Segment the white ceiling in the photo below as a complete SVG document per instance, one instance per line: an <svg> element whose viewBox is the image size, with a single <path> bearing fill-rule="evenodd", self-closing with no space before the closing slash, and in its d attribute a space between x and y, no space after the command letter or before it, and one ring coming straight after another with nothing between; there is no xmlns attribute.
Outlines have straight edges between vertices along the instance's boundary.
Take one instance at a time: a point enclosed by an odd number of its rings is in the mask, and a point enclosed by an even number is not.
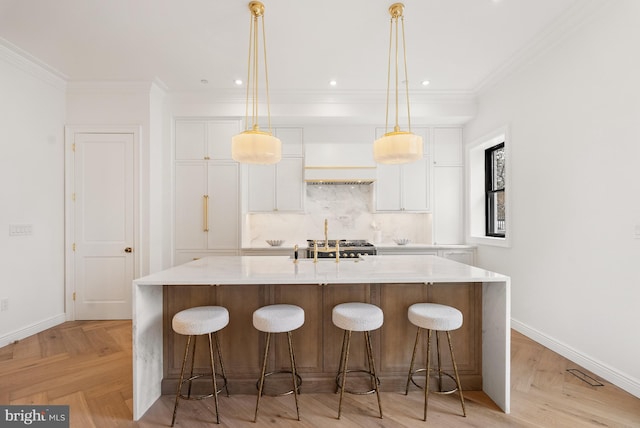
<svg viewBox="0 0 640 428"><path fill-rule="evenodd" d="M0 0L0 37L56 70L70 81L162 81L171 92L212 91L245 91L234 86L234 78L246 79L249 21L248 0ZM587 2L576 0L404 0L410 87L413 91L439 94L474 94L512 64L524 57L551 34L556 34ZM386 87L389 23L388 8L392 0L264 0L270 84L272 91L291 91L315 93L384 91ZM432 83L424 89L419 83L426 78ZM337 79L337 87L328 87L329 79Z"/></svg>

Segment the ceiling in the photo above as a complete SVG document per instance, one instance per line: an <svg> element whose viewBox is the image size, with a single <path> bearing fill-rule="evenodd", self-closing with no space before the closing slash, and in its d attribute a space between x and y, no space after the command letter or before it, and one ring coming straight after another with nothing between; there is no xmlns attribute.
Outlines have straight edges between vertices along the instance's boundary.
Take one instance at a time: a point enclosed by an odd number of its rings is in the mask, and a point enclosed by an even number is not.
<svg viewBox="0 0 640 428"><path fill-rule="evenodd" d="M234 84L235 79L246 79L249 23L248 0L0 0L0 38L52 68L69 81L160 81L171 92L245 91ZM587 3L579 0L404 0L409 82L412 91L440 94L473 94L479 91L561 27ZM270 87L274 93L287 91L315 93L386 91L390 0L264 0ZM327 84L331 79L338 81L334 88ZM431 82L425 88L420 83L423 79Z"/></svg>

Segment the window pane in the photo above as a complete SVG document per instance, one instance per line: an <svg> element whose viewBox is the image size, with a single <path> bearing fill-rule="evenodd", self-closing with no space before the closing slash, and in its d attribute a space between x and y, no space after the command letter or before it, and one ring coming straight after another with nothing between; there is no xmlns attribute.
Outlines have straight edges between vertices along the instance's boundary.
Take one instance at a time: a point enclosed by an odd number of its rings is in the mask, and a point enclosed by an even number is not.
<svg viewBox="0 0 640 428"><path fill-rule="evenodd" d="M491 156L492 185L492 190L504 189L505 185L505 179L504 175L505 169L504 145L492 151Z"/></svg>
<svg viewBox="0 0 640 428"><path fill-rule="evenodd" d="M505 191L489 192L487 201L489 206L488 207L488 235L493 236L504 236L506 231L505 216Z"/></svg>

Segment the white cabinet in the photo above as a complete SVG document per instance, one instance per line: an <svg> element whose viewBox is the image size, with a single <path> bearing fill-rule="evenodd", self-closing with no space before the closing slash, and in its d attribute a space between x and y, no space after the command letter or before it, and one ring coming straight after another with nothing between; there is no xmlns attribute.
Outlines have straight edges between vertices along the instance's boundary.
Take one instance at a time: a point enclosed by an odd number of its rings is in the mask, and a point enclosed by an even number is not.
<svg viewBox="0 0 640 428"><path fill-rule="evenodd" d="M433 128L433 244L458 244L464 242L463 179L464 175L462 137L462 128Z"/></svg>
<svg viewBox="0 0 640 428"><path fill-rule="evenodd" d="M427 211L431 210L430 189L430 161L428 129L420 128L412 131L417 134L422 136L424 147L424 155L422 159L407 164L395 165L377 164L376 190L376 211ZM378 128L376 132L379 138L383 133L384 129Z"/></svg>
<svg viewBox="0 0 640 428"><path fill-rule="evenodd" d="M239 179L238 164L233 162L194 161L182 161L175 164L175 238L176 262L197 255L205 255L210 250L223 250L236 254L239 247Z"/></svg>
<svg viewBox="0 0 640 428"><path fill-rule="evenodd" d="M280 162L273 165L248 165L248 211L253 212L288 211L298 212L304 210L304 184L303 175L304 167L303 163L302 128L276 128L273 133L281 139L283 156Z"/></svg>
<svg viewBox="0 0 640 428"><path fill-rule="evenodd" d="M231 140L233 136L241 132L241 120L214 119L206 120L178 119L175 123L175 160L231 160Z"/></svg>

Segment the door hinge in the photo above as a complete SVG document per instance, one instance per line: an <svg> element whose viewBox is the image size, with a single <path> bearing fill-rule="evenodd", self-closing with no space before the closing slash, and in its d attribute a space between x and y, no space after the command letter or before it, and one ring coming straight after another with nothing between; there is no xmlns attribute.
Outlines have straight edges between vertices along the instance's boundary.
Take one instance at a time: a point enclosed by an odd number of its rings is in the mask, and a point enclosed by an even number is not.
<svg viewBox="0 0 640 428"><path fill-rule="evenodd" d="M74 242L72 245L72 251L76 251L76 245Z"/></svg>
<svg viewBox="0 0 640 428"><path fill-rule="evenodd" d="M76 292L73 292L72 299L74 302L76 299Z"/></svg>
<svg viewBox="0 0 640 428"><path fill-rule="evenodd" d="M71 198L73 202L74 201L75 203L76 198L76 194L75 192L71 194Z"/></svg>
<svg viewBox="0 0 640 428"><path fill-rule="evenodd" d="M76 144L74 143L72 143L71 148L71 149L74 153L76 149Z"/></svg>

